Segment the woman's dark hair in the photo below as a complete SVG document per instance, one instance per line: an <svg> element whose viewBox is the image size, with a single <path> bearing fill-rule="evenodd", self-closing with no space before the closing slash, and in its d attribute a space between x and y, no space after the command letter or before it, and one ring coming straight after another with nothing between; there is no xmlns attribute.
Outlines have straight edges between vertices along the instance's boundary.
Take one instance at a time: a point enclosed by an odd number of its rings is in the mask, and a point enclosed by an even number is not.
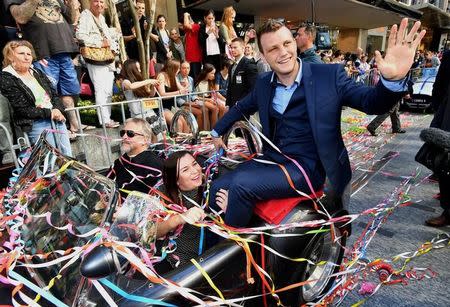
<svg viewBox="0 0 450 307"><path fill-rule="evenodd" d="M176 78L177 72L179 71L180 67L180 61L173 59L168 59L165 64L162 70L162 71L166 73L170 83L169 91L174 91L178 90L178 88Z"/></svg>
<svg viewBox="0 0 450 307"><path fill-rule="evenodd" d="M229 57L223 56L222 56L220 68L220 70L224 69L225 67L229 69L232 65L232 63L230 59L227 58Z"/></svg>
<svg viewBox="0 0 450 307"><path fill-rule="evenodd" d="M162 17L166 20L167 20L165 16L161 14L157 16L156 21L157 21Z"/></svg>
<svg viewBox="0 0 450 307"><path fill-rule="evenodd" d="M204 13L204 17L205 19L208 15L212 14L215 18L215 15L214 10L210 9L208 11L207 9Z"/></svg>
<svg viewBox="0 0 450 307"><path fill-rule="evenodd" d="M207 75L208 74L214 70L215 70L215 68L212 64L206 63L203 66L203 68L197 77L195 84L196 87L201 81L204 81ZM207 80L208 82L208 90L214 90L215 80Z"/></svg>
<svg viewBox="0 0 450 307"><path fill-rule="evenodd" d="M123 79L127 79L128 80L132 83L140 81L144 80L143 79L141 72L138 70L137 65L138 61L133 59L129 59L124 62L123 67L121 71L121 75ZM149 97L151 94L151 92L147 85L136 89L132 90L136 97Z"/></svg>
<svg viewBox="0 0 450 307"><path fill-rule="evenodd" d="M195 157L188 151L178 151L173 153L164 161L163 166L163 170L162 174L165 190L167 195L172 200L178 204L181 204L182 199L180 199L179 195L180 191L177 183L179 175L179 162L181 158L187 155L191 155L195 160ZM201 197L202 190L203 189L199 189L199 194Z"/></svg>
<svg viewBox="0 0 450 307"><path fill-rule="evenodd" d="M335 58L337 58L341 56L342 54L341 50L337 49L339 50L334 51L333 56Z"/></svg>

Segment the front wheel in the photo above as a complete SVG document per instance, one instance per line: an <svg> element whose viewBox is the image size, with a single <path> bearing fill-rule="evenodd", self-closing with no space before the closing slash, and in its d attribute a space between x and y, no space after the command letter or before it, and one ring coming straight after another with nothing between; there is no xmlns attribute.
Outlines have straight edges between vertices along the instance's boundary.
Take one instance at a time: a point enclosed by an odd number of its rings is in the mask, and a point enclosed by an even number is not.
<svg viewBox="0 0 450 307"><path fill-rule="evenodd" d="M308 281L303 287L299 288L299 303L302 304L310 302L318 302L321 298L331 287L336 277L329 276L339 271L339 266L342 261L346 242L346 237L342 235L341 230L335 226L335 236L340 238L334 243L331 232L324 233L315 235L304 250L304 257L310 260L316 264L321 263L325 263L322 265L314 265L306 263L300 267L298 272L301 281Z"/></svg>

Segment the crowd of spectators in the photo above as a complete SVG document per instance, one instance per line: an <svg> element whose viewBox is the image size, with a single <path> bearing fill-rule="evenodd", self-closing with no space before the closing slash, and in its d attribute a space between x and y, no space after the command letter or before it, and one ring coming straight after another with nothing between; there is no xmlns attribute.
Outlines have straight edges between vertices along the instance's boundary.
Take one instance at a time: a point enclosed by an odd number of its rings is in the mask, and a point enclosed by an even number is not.
<svg viewBox="0 0 450 307"><path fill-rule="evenodd" d="M204 11L203 20L195 20L185 11L178 22L178 27L167 28L168 21L164 15L158 15L153 22L146 15L144 0L136 0L134 8L139 26L136 30L131 16L124 15L120 20L120 29L112 27L105 15L105 0L90 0L89 7L82 11L79 0L50 1L26 0L6 0L1 8L2 20L2 44L18 38L28 40L34 48L33 68L43 72L50 81L54 91L66 109L75 106L80 93L79 68L84 69L92 83L96 106L103 106L97 110L98 122L109 128L117 128L120 123L111 119L111 106L113 91L113 84L118 83L127 101L156 96L163 97L163 117L169 127L172 123L174 108L181 107L190 110L196 117L200 130L210 129L225 112L252 89L257 75L270 70L255 43L255 30L251 27L237 33L235 24L237 13L233 6L225 7L219 22L213 10ZM367 54L360 48L353 52L343 52L339 50L316 50L316 28L311 23L303 23L292 30L301 57L304 62L342 64L350 77L365 84L370 79L373 84L379 79L373 55ZM116 60L104 63L93 63L79 55L80 47L108 48L116 54ZM440 66L440 55L430 51L418 51L412 68ZM138 37L143 38L148 30L150 41L150 67L140 67L138 59L144 55L138 45ZM76 138L72 133L94 127L80 124L73 111L64 113L70 138ZM150 117L158 114L147 110L144 115L140 103L130 103L129 108L131 117ZM118 64L119 41L123 37L127 61ZM180 119L179 126L184 133L189 130L185 121ZM197 95L189 94L198 91L211 91L216 93ZM143 79L143 69L148 70L149 79Z"/></svg>

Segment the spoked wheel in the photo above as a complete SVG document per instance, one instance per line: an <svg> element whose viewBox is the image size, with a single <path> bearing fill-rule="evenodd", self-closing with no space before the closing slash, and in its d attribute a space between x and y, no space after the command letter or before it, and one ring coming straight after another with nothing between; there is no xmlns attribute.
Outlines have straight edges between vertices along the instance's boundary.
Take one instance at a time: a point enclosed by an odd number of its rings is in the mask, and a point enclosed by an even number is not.
<svg viewBox="0 0 450 307"><path fill-rule="evenodd" d="M198 138L199 130L197 122L194 115L190 112L186 110L180 109L174 115L172 120L172 124L170 128L170 133L171 137L175 137L181 134L178 123L180 118L183 118L186 122L189 128L191 136L187 139L191 139L192 143L193 143L197 142Z"/></svg>
<svg viewBox="0 0 450 307"><path fill-rule="evenodd" d="M225 134L223 139L226 146L228 146L229 140L231 135L236 135L234 136L242 137L245 141L249 154L262 153L262 142L260 136L256 132L252 130L248 124L242 121L239 121L234 124L229 131Z"/></svg>
<svg viewBox="0 0 450 307"><path fill-rule="evenodd" d="M314 302L318 301L330 288L335 278L330 276L338 271L343 257L344 248L346 241L345 237L341 237L338 241L333 243L332 233L328 232L326 233L318 234L311 240L305 250L304 257L310 260L316 264L321 263L326 263L322 265L314 265L307 262L300 276L300 280L308 282L300 290L300 298L299 300L301 303ZM336 231L336 238L341 236L341 232L339 228L335 227Z"/></svg>

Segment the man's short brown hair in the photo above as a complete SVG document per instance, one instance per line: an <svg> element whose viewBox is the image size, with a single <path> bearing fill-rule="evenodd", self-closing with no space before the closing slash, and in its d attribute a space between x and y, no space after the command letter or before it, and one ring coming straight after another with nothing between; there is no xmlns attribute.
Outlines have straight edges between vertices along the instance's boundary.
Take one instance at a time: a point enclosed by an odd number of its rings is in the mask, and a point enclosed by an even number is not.
<svg viewBox="0 0 450 307"><path fill-rule="evenodd" d="M304 23L300 24L299 28L297 29L304 28L304 32L311 36L312 37L312 41L314 42L316 38L316 28L313 24L304 22L306 23Z"/></svg>
<svg viewBox="0 0 450 307"><path fill-rule="evenodd" d="M234 38L231 42L232 43L237 42L241 44L243 47L245 44L245 43L243 39L239 37Z"/></svg>
<svg viewBox="0 0 450 307"><path fill-rule="evenodd" d="M261 36L264 34L278 31L278 30L286 25L283 22L278 19L269 19L261 25L257 31L257 41L259 50L263 53L264 53L264 49L262 48L261 41Z"/></svg>

